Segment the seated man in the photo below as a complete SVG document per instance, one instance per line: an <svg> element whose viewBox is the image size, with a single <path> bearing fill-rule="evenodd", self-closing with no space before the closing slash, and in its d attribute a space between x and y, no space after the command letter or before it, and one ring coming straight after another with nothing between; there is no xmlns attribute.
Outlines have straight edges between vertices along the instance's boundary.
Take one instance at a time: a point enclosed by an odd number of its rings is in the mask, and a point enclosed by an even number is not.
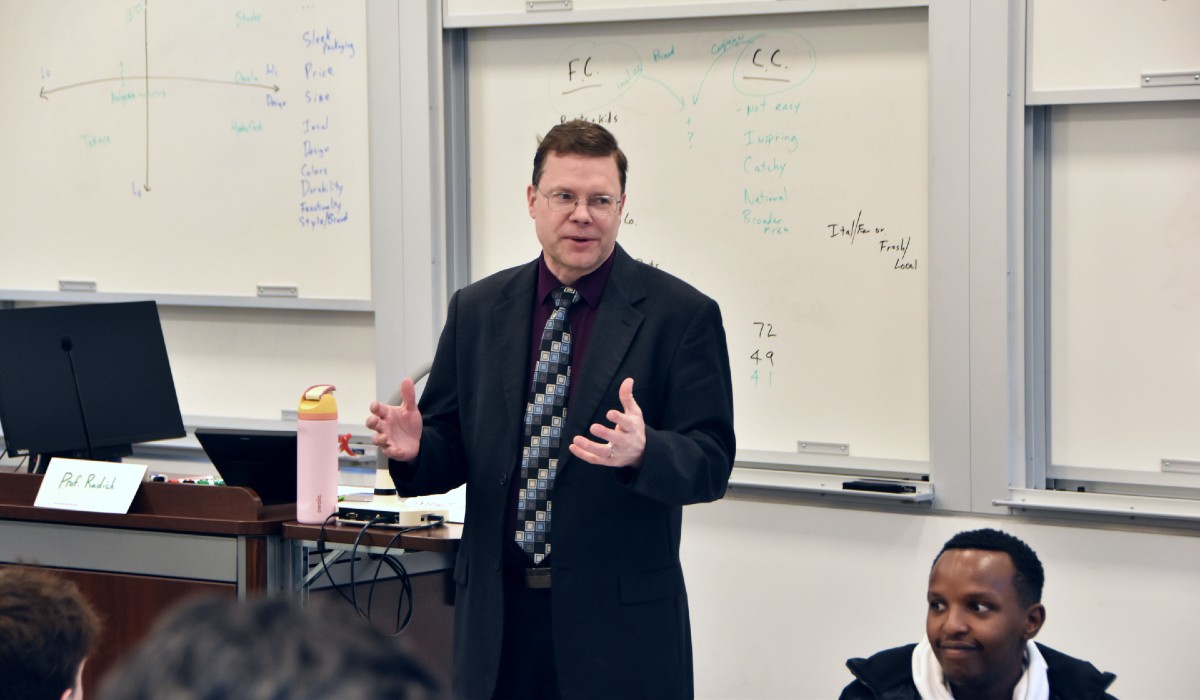
<svg viewBox="0 0 1200 700"><path fill-rule="evenodd" d="M44 571L18 566L0 568L0 700L63 700L82 697L81 680L85 661L96 643L100 626L97 616L74 583Z"/></svg>
<svg viewBox="0 0 1200 700"><path fill-rule="evenodd" d="M842 691L841 700L1053 700L1114 700L1105 692L1116 676L1098 671L1093 665L1032 641L1045 622L1045 610L1040 601L1044 578L1043 568L1035 552L1018 538L990 528L959 533L947 542L935 560L929 577L926 634L923 642L882 651L867 659L851 658L846 665L857 678Z"/></svg>

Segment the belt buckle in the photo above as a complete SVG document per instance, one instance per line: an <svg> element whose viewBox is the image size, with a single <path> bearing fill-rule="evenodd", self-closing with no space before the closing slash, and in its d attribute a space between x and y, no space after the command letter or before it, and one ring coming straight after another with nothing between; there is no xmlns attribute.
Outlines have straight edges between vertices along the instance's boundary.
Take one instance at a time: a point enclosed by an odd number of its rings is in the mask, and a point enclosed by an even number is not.
<svg viewBox="0 0 1200 700"><path fill-rule="evenodd" d="M547 589L551 588L551 569L548 567L531 567L523 570L523 578L525 587L531 589Z"/></svg>

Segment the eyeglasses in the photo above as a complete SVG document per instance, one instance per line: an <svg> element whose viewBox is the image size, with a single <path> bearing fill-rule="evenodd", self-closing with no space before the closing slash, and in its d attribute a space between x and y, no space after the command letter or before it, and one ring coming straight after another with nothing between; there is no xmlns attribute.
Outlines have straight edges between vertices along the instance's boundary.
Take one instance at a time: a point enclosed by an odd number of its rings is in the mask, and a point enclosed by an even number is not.
<svg viewBox="0 0 1200 700"><path fill-rule="evenodd" d="M552 210L560 212L573 212L581 200L594 215L605 216L615 211L618 199L608 195L600 195L582 198L572 193L560 191L546 193L538 189L539 194L547 198L548 204Z"/></svg>

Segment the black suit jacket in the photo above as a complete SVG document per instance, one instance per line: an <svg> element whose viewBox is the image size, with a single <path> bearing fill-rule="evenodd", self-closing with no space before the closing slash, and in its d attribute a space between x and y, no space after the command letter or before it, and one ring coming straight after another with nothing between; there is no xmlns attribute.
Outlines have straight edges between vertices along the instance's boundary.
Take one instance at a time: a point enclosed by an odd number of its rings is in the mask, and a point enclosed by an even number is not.
<svg viewBox="0 0 1200 700"><path fill-rule="evenodd" d="M922 700L913 681L911 659L916 643L879 652L868 658L852 658L845 663L857 679L843 689L838 700ZM1117 700L1105 691L1116 678L1115 674L1100 671L1090 663L1059 652L1040 643L1036 643L1047 665L1047 675L1051 700Z"/></svg>
<svg viewBox="0 0 1200 700"><path fill-rule="evenodd" d="M560 687L565 698L687 698L693 695L690 623L679 552L682 506L723 497L735 454L731 376L719 305L684 282L631 258L619 245L572 397L554 492L554 554L551 558L553 637ZM520 444L522 418L529 387L529 360L537 266L537 261L490 276L455 293L420 404L424 425L419 456L414 463L392 463L392 474L401 495L436 494L467 483L466 522L456 565L455 696L470 698L491 698L501 653L503 611L502 548L508 544L505 515ZM634 392L648 430L641 469L595 466L574 458L565 447L574 435L584 434L611 409L621 410L617 389L625 377L635 378Z"/></svg>

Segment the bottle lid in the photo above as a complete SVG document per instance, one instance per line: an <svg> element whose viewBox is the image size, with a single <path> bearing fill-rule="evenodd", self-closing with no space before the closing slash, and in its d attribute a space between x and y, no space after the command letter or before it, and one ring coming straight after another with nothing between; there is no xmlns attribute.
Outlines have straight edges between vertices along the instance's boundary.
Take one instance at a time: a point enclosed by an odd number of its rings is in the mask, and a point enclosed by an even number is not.
<svg viewBox="0 0 1200 700"><path fill-rule="evenodd" d="M333 392L337 387L326 384L310 386L302 395L298 407L298 417L306 419L329 420L337 420L337 405Z"/></svg>

